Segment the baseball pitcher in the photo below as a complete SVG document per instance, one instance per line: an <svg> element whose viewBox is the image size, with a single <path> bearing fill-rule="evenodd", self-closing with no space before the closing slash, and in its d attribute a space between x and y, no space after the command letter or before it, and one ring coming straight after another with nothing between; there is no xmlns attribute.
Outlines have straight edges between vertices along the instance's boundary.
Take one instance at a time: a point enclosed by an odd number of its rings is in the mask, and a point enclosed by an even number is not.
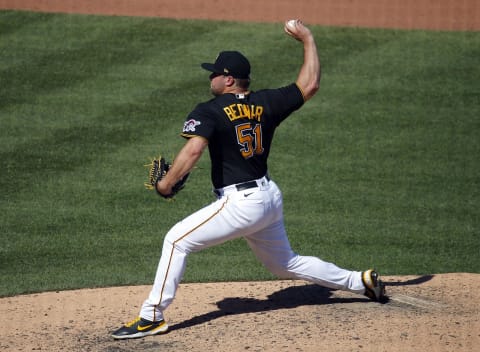
<svg viewBox="0 0 480 352"><path fill-rule="evenodd" d="M182 134L186 142L171 165L161 161L150 177L153 188L163 197L170 198L183 187L184 182L204 151L208 148L211 161L211 179L216 200L174 225L165 237L161 256L152 289L142 306L138 317L115 331L112 336L116 339L135 338L168 332L164 314L173 299L185 269L187 256L191 253L240 237L244 238L258 259L274 274L281 278L301 279L327 287L366 295L371 299L378 301L384 296L384 287L375 270L353 271L340 268L319 258L299 255L292 250L285 230L282 206L282 195L278 186L269 176L267 162L275 130L281 123L315 94L319 88L321 70L315 42L311 32L299 19L285 22L284 31L302 44L304 53L303 62L295 82L283 87L256 91L250 90L250 64L247 58L238 51L222 51L213 63L202 63L201 67L210 72L210 90L214 97L209 101L198 104L186 118Z"/></svg>

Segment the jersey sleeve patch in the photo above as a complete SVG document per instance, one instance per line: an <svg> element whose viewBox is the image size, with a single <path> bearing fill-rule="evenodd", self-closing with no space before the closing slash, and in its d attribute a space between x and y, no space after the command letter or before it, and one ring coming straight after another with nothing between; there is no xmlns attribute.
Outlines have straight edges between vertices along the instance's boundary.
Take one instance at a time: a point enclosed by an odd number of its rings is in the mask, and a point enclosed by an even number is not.
<svg viewBox="0 0 480 352"><path fill-rule="evenodd" d="M196 127L202 124L201 123L201 122L194 119L190 119L186 121L185 120L184 126L182 132L184 134L189 134L196 131Z"/></svg>

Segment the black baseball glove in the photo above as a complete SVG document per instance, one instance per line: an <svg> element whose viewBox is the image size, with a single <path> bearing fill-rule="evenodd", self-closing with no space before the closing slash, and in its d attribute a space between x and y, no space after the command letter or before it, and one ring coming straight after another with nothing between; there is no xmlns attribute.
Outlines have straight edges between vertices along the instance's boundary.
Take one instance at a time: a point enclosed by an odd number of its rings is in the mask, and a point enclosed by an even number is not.
<svg viewBox="0 0 480 352"><path fill-rule="evenodd" d="M161 196L166 199L173 198L178 192L184 188L189 175L188 173L180 180L174 185L170 194L166 195L161 194L157 189L156 185L168 172L171 166L171 163L167 162L163 157L153 158L152 163L144 166L149 167L149 176L148 181L144 184L147 189L154 190Z"/></svg>

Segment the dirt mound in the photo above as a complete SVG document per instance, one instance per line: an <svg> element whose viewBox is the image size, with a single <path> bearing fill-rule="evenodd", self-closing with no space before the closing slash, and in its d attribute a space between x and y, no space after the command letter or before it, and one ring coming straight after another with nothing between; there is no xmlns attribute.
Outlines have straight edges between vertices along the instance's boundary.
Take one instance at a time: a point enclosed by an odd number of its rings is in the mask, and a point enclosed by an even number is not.
<svg viewBox="0 0 480 352"><path fill-rule="evenodd" d="M140 305L147 296L151 286L125 287L44 293L4 298L0 299L0 320L2 328L0 351L206 351L357 351L474 351L480 344L480 274L444 274L429 276L385 277L390 301L384 304L372 302L362 296L340 291L334 291L301 281L241 282L235 283L181 284L176 300L165 314L171 328L169 333L136 340L116 341L109 336L111 332L138 314Z"/></svg>

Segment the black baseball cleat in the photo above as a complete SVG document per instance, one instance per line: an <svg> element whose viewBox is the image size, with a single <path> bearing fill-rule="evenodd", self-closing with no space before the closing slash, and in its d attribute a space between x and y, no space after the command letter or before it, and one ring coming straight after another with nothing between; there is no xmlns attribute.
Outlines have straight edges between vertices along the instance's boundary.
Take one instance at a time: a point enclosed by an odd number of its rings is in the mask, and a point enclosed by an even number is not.
<svg viewBox="0 0 480 352"><path fill-rule="evenodd" d="M144 319L139 317L126 324L111 334L114 339L127 339L140 338L146 336L159 334L167 332L169 327L167 323L163 320L156 322L152 322Z"/></svg>
<svg viewBox="0 0 480 352"><path fill-rule="evenodd" d="M378 274L375 270L372 269L362 272L362 281L365 287L364 295L375 301L383 301L385 298L385 286L379 278Z"/></svg>

